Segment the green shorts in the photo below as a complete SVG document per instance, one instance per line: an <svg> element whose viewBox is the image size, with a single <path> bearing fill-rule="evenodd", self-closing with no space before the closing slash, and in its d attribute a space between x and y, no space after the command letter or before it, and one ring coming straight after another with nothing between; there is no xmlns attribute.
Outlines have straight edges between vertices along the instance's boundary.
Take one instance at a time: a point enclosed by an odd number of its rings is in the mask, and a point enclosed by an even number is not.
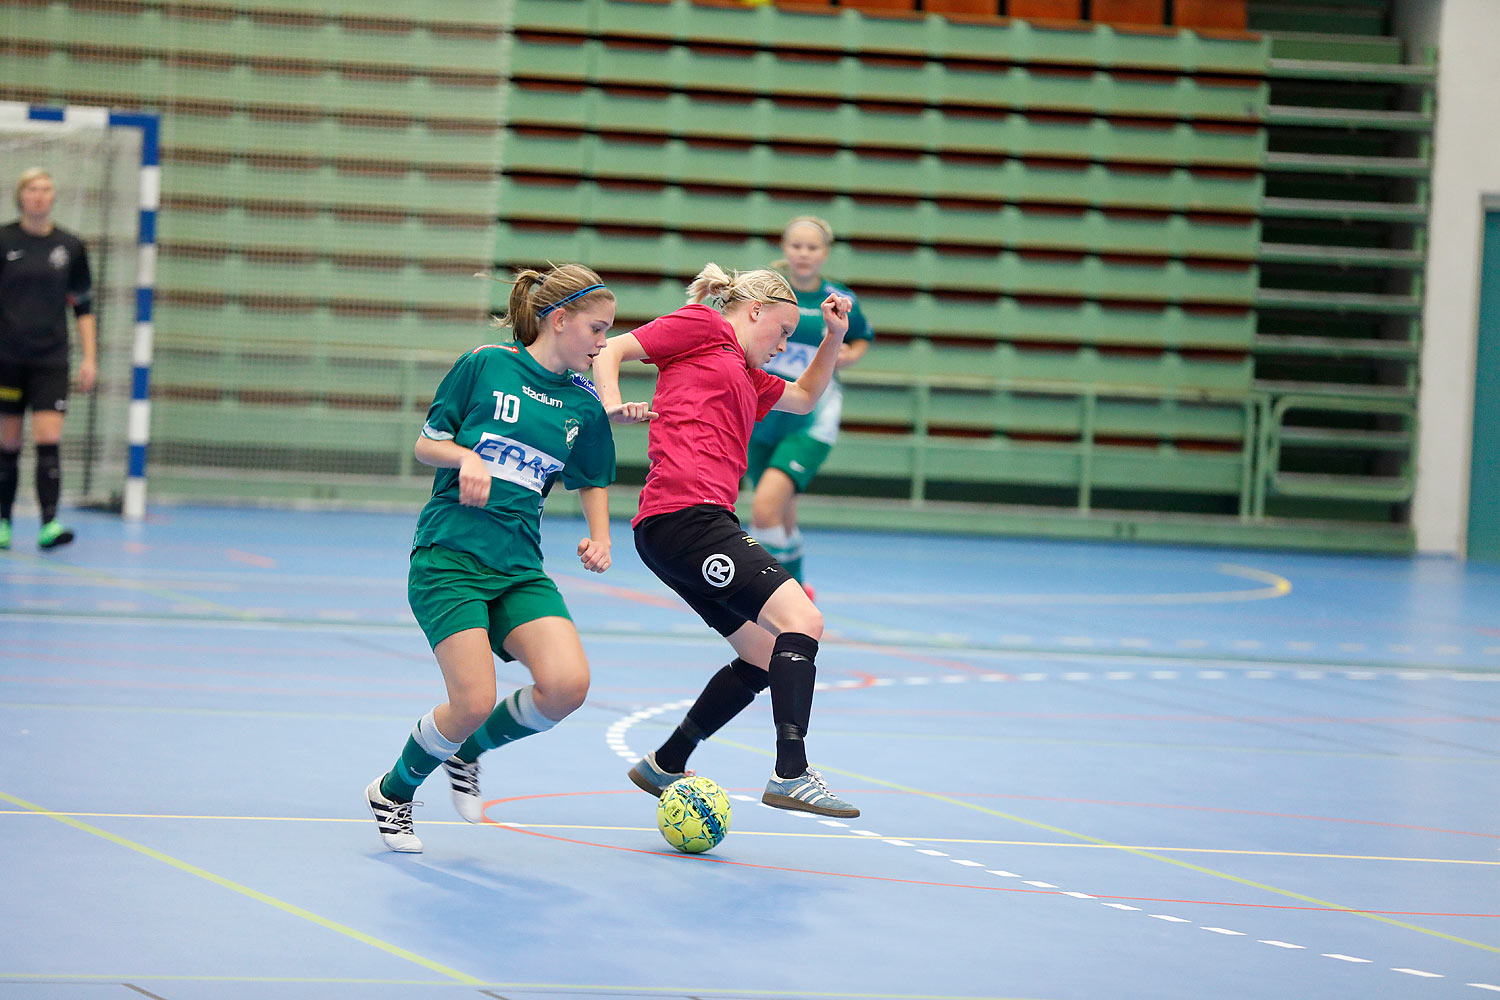
<svg viewBox="0 0 1500 1000"><path fill-rule="evenodd" d="M755 426L749 443L747 473L752 484L756 485L767 468L777 468L791 479L797 493L806 492L836 442L842 411L842 389L835 381L830 384L813 412L805 415L775 410Z"/></svg>
<svg viewBox="0 0 1500 1000"><path fill-rule="evenodd" d="M795 432L777 440L768 434L766 441L758 441L752 437L748 452L748 475L752 484L758 484L766 468L775 468L786 474L792 481L798 494L805 492L831 451L831 445L815 440L806 433Z"/></svg>
<svg viewBox="0 0 1500 1000"><path fill-rule="evenodd" d="M543 617L572 618L554 582L540 568L507 575L485 566L470 554L438 546L415 548L411 554L408 581L408 601L416 619L432 647L455 633L470 628L486 628L492 650L506 662L515 659L503 649L503 641L515 627Z"/></svg>

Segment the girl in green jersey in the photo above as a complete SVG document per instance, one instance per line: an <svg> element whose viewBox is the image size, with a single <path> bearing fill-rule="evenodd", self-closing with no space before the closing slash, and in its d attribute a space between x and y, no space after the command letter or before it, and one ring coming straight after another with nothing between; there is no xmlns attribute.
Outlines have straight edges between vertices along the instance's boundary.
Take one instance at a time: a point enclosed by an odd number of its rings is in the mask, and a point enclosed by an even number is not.
<svg viewBox="0 0 1500 1000"><path fill-rule="evenodd" d="M438 389L415 447L416 459L435 468L433 493L418 519L408 577L408 601L433 650L447 688L447 699L418 721L392 769L368 785L367 801L386 847L397 852L421 852L422 844L413 832L412 799L421 781L441 765L448 773L454 804L464 820L482 821L477 758L487 750L549 729L583 704L589 683L588 663L563 598L542 566L539 519L546 495L557 481L578 492L589 532L576 547L582 566L596 573L610 568L611 552L606 488L616 473L610 422L633 423L654 416L647 403L622 403L606 411L589 380L576 373L590 368L614 320L615 298L591 269L572 264L517 272L503 322L516 335L513 343L479 347L459 358ZM525 664L534 681L498 701L493 655Z"/></svg>
<svg viewBox="0 0 1500 1000"><path fill-rule="evenodd" d="M836 376L810 415L775 412L756 425L748 449L748 476L755 490L751 515L753 536L799 581L803 581L803 538L797 523L797 495L806 491L836 442L842 411L842 391ZM772 266L785 275L795 294L801 318L784 352L765 366L766 371L792 381L804 372L825 332L820 304L831 293L851 299L848 330L836 361L835 372L859 362L870 345L874 335L854 292L823 277L822 271L835 236L828 222L814 216L797 216L786 225L782 239L783 259ZM813 589L804 582L803 587L812 597Z"/></svg>

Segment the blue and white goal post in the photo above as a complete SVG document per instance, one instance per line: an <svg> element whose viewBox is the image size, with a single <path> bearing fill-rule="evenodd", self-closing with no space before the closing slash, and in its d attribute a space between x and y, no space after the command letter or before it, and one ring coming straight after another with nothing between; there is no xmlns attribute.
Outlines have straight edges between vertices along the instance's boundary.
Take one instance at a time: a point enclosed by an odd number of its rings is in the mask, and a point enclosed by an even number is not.
<svg viewBox="0 0 1500 1000"><path fill-rule="evenodd" d="M40 165L51 173L59 190L52 217L56 223L82 237L88 250L94 279L94 310L98 327L99 385L93 394L71 407L63 441L65 499L119 509L127 519L142 519L146 504L146 461L150 419L150 371L152 358L157 214L160 202L159 115L85 106L52 107L0 100L0 163L11 176L0 179L9 190L23 169Z"/></svg>

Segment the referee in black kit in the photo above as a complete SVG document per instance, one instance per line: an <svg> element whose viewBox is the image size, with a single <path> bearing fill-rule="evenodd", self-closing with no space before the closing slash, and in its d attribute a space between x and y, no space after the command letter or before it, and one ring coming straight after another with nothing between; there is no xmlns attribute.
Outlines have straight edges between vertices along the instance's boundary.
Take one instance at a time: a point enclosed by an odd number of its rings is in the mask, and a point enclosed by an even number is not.
<svg viewBox="0 0 1500 1000"><path fill-rule="evenodd" d="M21 173L14 192L20 219L0 228L0 550L12 544L12 510L17 491L24 413L30 408L36 455L35 469L36 491L41 513L38 546L44 550L72 542L75 533L57 519L61 482L59 445L69 392L69 339L66 311L70 305L76 318L82 353L77 376L78 389L88 393L97 380L97 330L92 308L92 281L85 247L78 237L54 224L51 217L57 186L47 170L36 166Z"/></svg>

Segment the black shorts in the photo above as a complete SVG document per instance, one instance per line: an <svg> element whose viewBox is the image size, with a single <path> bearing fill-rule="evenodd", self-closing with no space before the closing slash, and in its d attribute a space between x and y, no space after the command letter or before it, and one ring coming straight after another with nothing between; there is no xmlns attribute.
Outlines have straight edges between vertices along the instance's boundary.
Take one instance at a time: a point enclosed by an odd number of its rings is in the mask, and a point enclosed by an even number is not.
<svg viewBox="0 0 1500 1000"><path fill-rule="evenodd" d="M636 548L646 566L685 600L708 625L727 638L746 623L755 621L770 595L791 577L780 563L742 529L735 513L715 505L698 505L646 518L634 530Z"/></svg>
<svg viewBox="0 0 1500 1000"><path fill-rule="evenodd" d="M22 414L25 410L66 412L70 381L68 365L41 365L22 362L0 362L0 414L13 415Z"/></svg>

